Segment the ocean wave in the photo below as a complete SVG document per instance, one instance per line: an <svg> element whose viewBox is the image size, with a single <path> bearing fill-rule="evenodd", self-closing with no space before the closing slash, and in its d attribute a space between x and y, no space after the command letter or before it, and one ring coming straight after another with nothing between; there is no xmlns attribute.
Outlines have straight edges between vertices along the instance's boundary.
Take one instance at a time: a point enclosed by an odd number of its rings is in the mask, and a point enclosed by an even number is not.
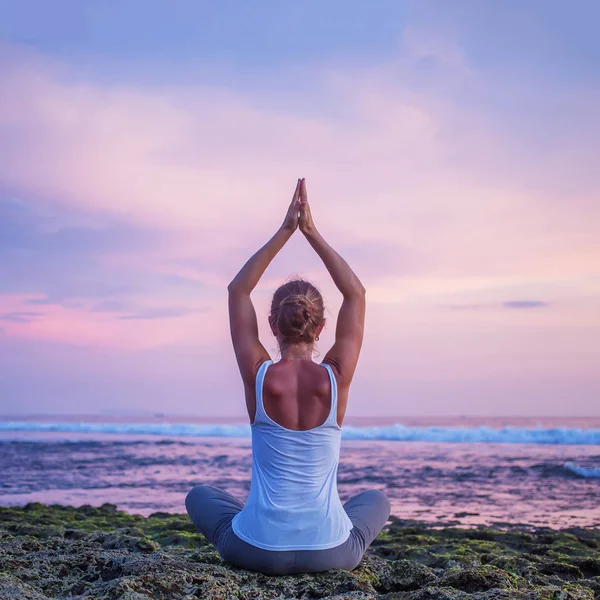
<svg viewBox="0 0 600 600"><path fill-rule="evenodd" d="M368 427L344 426L342 437L348 440L376 440L457 443L508 443L535 444L596 445L600 444L600 429L562 428L524 428L509 426L496 429L487 426L471 427L412 427L398 424ZM161 423L40 422L23 421L0 421L0 431L9 432L48 432L135 435L154 435L166 437L225 437L248 438L251 434L250 425L216 424Z"/></svg>
<svg viewBox="0 0 600 600"><path fill-rule="evenodd" d="M588 478L600 478L600 468L588 467L581 466L571 462L567 462L562 466L569 472L581 477Z"/></svg>

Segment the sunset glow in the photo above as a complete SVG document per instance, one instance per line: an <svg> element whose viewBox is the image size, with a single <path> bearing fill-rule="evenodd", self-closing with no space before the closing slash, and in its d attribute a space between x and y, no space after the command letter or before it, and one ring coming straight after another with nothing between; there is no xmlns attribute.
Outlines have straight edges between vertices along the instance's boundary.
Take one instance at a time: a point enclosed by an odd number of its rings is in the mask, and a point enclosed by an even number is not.
<svg viewBox="0 0 600 600"><path fill-rule="evenodd" d="M244 262L280 225L298 177L306 177L316 226L358 273L368 291L366 339L351 394L349 415L600 415L600 41L591 23L562 3L519 3L491 4L373 3L373 21L359 2L265 6L244 17L218 4L181 2L175 15L167 3L139 2L106 6L71 3L68 18L33 1L5 8L0 30L0 406L3 414L134 411L233 416L244 414L243 390L230 344L225 287ZM317 347L322 356L331 344L340 297L300 232L296 234L268 270L254 297L265 347L278 357L266 320L271 293L289 275L304 275L324 290L329 324ZM40 20L62 21L60 35L24 17L34 4ZM583 2L590 10L600 17L596 4Z"/></svg>

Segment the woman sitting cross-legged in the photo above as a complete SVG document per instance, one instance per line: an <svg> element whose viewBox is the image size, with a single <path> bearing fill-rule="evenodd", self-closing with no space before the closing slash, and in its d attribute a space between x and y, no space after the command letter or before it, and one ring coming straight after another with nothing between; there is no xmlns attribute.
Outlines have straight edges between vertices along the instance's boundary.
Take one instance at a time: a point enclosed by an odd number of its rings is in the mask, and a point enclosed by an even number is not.
<svg viewBox="0 0 600 600"><path fill-rule="evenodd" d="M193 488L186 497L187 511L196 528L215 545L223 559L239 567L272 575L315 572L337 568L351 570L358 565L365 551L389 519L390 503L381 490L369 490L352 497L343 506L336 491L342 424L347 405L349 389L362 345L365 313L365 289L346 261L328 245L314 226L307 198L305 180L298 183L284 223L270 241L251 257L229 286L229 307L232 341L245 389L246 403L251 423L253 467L250 492L246 504L219 488L202 484ZM269 264L298 227L320 257L343 297L335 334L335 342L320 364L313 361L313 346L324 326L324 309L321 294L313 285L303 280L290 281L276 290L271 304L270 327L280 346L281 359L274 363L259 340L256 315L250 295Z"/></svg>

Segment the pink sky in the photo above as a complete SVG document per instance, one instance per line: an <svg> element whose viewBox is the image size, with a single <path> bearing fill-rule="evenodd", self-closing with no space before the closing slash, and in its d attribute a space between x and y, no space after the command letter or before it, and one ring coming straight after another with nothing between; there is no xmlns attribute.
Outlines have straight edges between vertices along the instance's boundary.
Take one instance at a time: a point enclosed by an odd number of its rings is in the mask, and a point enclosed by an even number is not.
<svg viewBox="0 0 600 600"><path fill-rule="evenodd" d="M83 50L65 55L44 44L24 44L8 37L1 49L0 74L5 92L0 97L0 225L3 235L0 298L1 413L144 410L204 415L238 415L244 412L242 388L230 345L226 309L226 285L248 257L269 238L281 222L297 177L306 176L316 225L357 271L368 291L367 331L348 411L351 415L600 415L600 270L599 79L585 73L575 81L547 69L530 69L508 50L503 65L481 63L459 14L428 21L427 13L402 21L392 50L371 60L296 58L288 65L255 63L242 78L228 71L226 55L184 75L148 77L176 58L126 57L141 69L138 77L94 61ZM328 307L328 326L317 348L323 355L331 343L340 297L299 233L268 270L254 296L265 346L278 356L265 322L271 293L289 275L305 275L322 288ZM550 46L561 25L557 21L540 37Z"/></svg>

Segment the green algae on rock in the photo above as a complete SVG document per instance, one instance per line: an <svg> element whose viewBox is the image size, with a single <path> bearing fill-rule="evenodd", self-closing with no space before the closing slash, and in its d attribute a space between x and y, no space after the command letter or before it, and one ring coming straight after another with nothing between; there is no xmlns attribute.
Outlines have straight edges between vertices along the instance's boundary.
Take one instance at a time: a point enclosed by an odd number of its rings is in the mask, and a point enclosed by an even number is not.
<svg viewBox="0 0 600 600"><path fill-rule="evenodd" d="M147 518L118 511L114 505L72 507L32 503L24 507L0 508L0 600L107 600L236 599L247 600L328 598L332 599L481 600L499 599L524 600L589 600L600 597L600 532L594 529L576 528L561 531L523 527L463 529L449 526L440 529L424 523L402 521L394 517L370 548L358 568L351 572L331 571L325 573L272 577L239 569L224 562L203 536L195 531L187 516L156 512Z"/></svg>

